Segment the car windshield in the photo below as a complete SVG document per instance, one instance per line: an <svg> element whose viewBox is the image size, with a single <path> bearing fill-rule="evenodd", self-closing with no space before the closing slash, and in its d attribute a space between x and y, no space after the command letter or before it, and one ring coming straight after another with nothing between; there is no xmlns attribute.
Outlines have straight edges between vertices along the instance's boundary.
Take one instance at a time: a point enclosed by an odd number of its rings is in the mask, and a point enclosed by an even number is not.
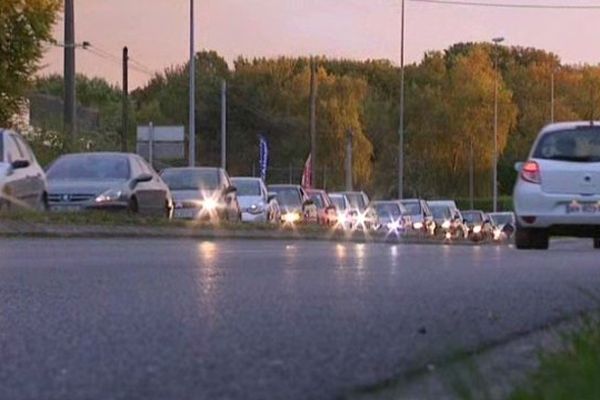
<svg viewBox="0 0 600 400"><path fill-rule="evenodd" d="M338 210L342 211L346 209L346 203L343 196L330 196L330 198L333 204L336 208Z"/></svg>
<svg viewBox="0 0 600 400"><path fill-rule="evenodd" d="M436 219L442 220L443 219L450 219L451 217L451 211L449 207L445 206L430 206L433 216Z"/></svg>
<svg viewBox="0 0 600 400"><path fill-rule="evenodd" d="M479 223L483 222L483 219L481 213L477 212L467 212L463 213L463 215L464 220L468 223Z"/></svg>
<svg viewBox="0 0 600 400"><path fill-rule="evenodd" d="M378 217L390 217L397 218L401 216L401 212L400 208L397 204L389 203L374 203L372 207L375 211Z"/></svg>
<svg viewBox="0 0 600 400"><path fill-rule="evenodd" d="M128 156L119 155L80 154L82 155L71 155L60 158L47 170L47 178L51 180L126 180L130 179L130 168Z"/></svg>
<svg viewBox="0 0 600 400"><path fill-rule="evenodd" d="M359 193L347 193L346 196L347 197L352 208L360 210L365 210L366 206L363 196Z"/></svg>
<svg viewBox="0 0 600 400"><path fill-rule="evenodd" d="M295 207L301 207L302 203L299 191L294 188L270 187L270 191L277 194L277 200L280 206Z"/></svg>
<svg viewBox="0 0 600 400"><path fill-rule="evenodd" d="M321 209L325 208L325 205L323 197L320 193L312 193L309 195L311 200L314 202L317 207L317 208Z"/></svg>
<svg viewBox="0 0 600 400"><path fill-rule="evenodd" d="M421 206L419 202L417 201L409 201L407 202L402 202L402 203L407 210L408 215L417 215L421 214Z"/></svg>
<svg viewBox="0 0 600 400"><path fill-rule="evenodd" d="M170 189L175 191L190 190L215 190L219 188L220 184L220 180L218 170L214 169L166 169L161 176Z"/></svg>
<svg viewBox="0 0 600 400"><path fill-rule="evenodd" d="M237 179L233 178L231 180L234 187L236 187L238 196L261 196L261 189L259 180L247 179Z"/></svg>
<svg viewBox="0 0 600 400"><path fill-rule="evenodd" d="M578 162L600 162L600 127L582 127L580 128L557 131L543 135L538 144L534 153L534 158L552 160Z"/></svg>
<svg viewBox="0 0 600 400"><path fill-rule="evenodd" d="M511 215L509 214L495 214L490 216L495 225L504 225L508 224L513 223L513 219Z"/></svg>

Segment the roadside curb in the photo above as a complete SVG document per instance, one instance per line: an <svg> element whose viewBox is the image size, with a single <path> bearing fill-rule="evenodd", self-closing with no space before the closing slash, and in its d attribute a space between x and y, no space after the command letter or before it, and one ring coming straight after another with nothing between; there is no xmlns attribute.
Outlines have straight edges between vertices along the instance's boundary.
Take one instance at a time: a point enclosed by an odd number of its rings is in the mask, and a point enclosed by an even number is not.
<svg viewBox="0 0 600 400"><path fill-rule="evenodd" d="M0 225L0 237L78 238L107 238L190 239L233 239L256 240L292 240L325 241L356 243L376 243L399 244L465 246L498 245L495 243L475 243L468 241L460 241L448 242L437 239L417 238L403 238L385 237L381 235L366 234L359 231L350 234L338 232L325 231L319 232L304 232L285 229L273 230L239 230L219 228L175 227L130 226L76 225L62 225L38 223L9 221L2 221Z"/></svg>

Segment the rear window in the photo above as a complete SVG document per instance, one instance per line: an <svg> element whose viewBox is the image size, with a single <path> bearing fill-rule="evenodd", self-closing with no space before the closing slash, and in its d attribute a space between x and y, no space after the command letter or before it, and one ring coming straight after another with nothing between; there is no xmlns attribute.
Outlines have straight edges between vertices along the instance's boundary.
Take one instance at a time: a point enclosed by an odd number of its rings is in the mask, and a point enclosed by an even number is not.
<svg viewBox="0 0 600 400"><path fill-rule="evenodd" d="M591 127L586 127L557 131L548 133L542 136L535 150L533 157L539 159L578 162L600 162L600 127Z"/></svg>

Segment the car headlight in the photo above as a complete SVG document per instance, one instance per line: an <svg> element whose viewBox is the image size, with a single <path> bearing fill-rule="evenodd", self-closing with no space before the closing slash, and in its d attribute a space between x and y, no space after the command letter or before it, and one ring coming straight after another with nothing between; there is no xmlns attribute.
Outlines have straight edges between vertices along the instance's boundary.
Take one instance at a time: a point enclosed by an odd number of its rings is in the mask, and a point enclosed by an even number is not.
<svg viewBox="0 0 600 400"><path fill-rule="evenodd" d="M442 228L446 230L450 229L451 227L451 222L449 220L445 220L442 224Z"/></svg>
<svg viewBox="0 0 600 400"><path fill-rule="evenodd" d="M286 223L294 223L300 221L301 217L300 213L296 212L288 212L282 215L282 220Z"/></svg>
<svg viewBox="0 0 600 400"><path fill-rule="evenodd" d="M120 190L112 189L110 189L99 195L95 198L95 202L98 203L103 203L116 201L120 199L124 193Z"/></svg>
<svg viewBox="0 0 600 400"><path fill-rule="evenodd" d="M421 230L424 226L422 222L416 222L414 223L413 224L413 228L416 230Z"/></svg>
<svg viewBox="0 0 600 400"><path fill-rule="evenodd" d="M339 212L337 215L337 222L340 224L345 224L347 222L347 218L345 213L343 213Z"/></svg>
<svg viewBox="0 0 600 400"><path fill-rule="evenodd" d="M263 212L264 212L265 209L264 204L260 203L256 204L252 204L248 209L249 212L253 214L259 214Z"/></svg>
<svg viewBox="0 0 600 400"><path fill-rule="evenodd" d="M482 230L482 229L481 225L477 225L473 227L473 232L476 234L480 233Z"/></svg>
<svg viewBox="0 0 600 400"><path fill-rule="evenodd" d="M217 209L218 205L217 201L211 198L208 198L202 201L202 206L206 211L211 212Z"/></svg>
<svg viewBox="0 0 600 400"><path fill-rule="evenodd" d="M400 225L399 221L395 221L387 223L387 226L388 230L393 231L395 231L394 232L399 230L401 226Z"/></svg>

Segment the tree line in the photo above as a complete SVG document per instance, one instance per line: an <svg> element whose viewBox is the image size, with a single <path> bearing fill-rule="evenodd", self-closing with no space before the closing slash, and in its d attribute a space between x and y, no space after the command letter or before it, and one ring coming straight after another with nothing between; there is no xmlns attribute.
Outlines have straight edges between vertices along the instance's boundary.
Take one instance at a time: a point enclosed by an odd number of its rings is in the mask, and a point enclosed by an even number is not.
<svg viewBox="0 0 600 400"><path fill-rule="evenodd" d="M466 197L468 192L471 147L473 151L476 197L488 197L492 190L494 95L497 81L499 112L499 177L501 193L510 194L515 177L513 163L524 159L537 132L553 118L557 121L597 118L600 95L600 66L566 65L554 54L533 48L494 46L484 43L459 43L443 51L426 52L420 61L406 66L405 139L406 195ZM224 79L228 86L228 168L233 175L250 175L258 164L258 135L266 136L270 146L269 181L286 181L291 174L297 181L310 149L309 121L310 59L304 57L256 58L238 58L230 65L215 51L204 51L196 54L197 108L196 112L197 158L202 165L220 165L220 87ZM396 196L397 174L400 70L388 60L355 61L319 57L318 61L317 139L317 184L334 190L343 186L344 142L348 131L353 133L353 174L356 185L378 196ZM52 41L51 30L61 3L56 0L13 0L0 2L0 41L0 125L8 127L28 91L61 97L63 93L62 78L56 75L34 78L45 45ZM120 122L120 88L100 78L77 76L79 104L100 111L100 132L82 132L74 143L63 135L60 116L40 129L28 129L27 134L45 164L63 152L77 150L119 150ZM130 98L129 147L134 147L136 125L149 123L187 125L188 64L171 66L156 75L144 86L134 91ZM552 85L555 95L551 101Z"/></svg>

